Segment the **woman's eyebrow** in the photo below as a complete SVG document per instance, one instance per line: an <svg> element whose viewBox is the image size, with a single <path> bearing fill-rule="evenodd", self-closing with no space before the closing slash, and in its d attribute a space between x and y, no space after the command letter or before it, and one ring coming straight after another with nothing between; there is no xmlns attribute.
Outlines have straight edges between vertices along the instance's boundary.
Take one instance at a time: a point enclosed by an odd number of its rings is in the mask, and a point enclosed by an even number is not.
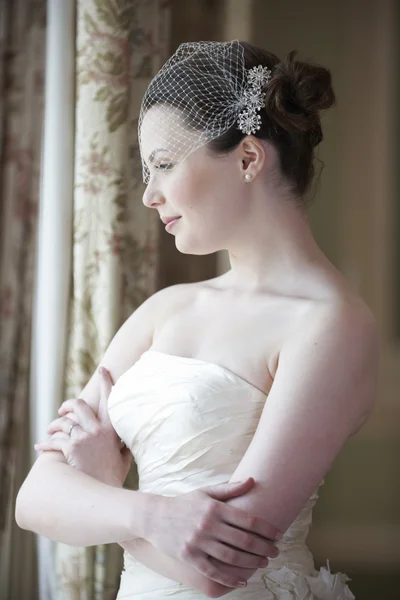
<svg viewBox="0 0 400 600"><path fill-rule="evenodd" d="M168 150L164 148L158 148L154 150L153 150L151 154L150 153L149 161L152 162L153 162L154 159L156 154L159 152L168 152Z"/></svg>

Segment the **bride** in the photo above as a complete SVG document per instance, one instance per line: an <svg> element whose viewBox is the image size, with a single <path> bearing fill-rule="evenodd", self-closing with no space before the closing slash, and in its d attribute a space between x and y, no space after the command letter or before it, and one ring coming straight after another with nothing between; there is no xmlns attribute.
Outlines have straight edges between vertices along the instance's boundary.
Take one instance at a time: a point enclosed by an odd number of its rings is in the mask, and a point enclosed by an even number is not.
<svg viewBox="0 0 400 600"><path fill-rule="evenodd" d="M323 139L319 112L335 104L329 70L296 60L292 51L284 61L252 44L233 41L183 43L150 83L143 99L139 122L139 139L145 187L144 206L157 210L179 252L200 255L228 249L231 268L227 273L206 281L169 286L148 298L120 328L79 398L66 400L48 429L51 438L34 446L42 451L18 493L15 516L20 527L71 545L84 546L117 542L126 550L118 598L154 600L176 594L186 600L229 595L236 599L352 600L347 576L324 567L317 571L306 541L319 486L348 438L358 432L370 414L375 400L378 357L378 332L372 312L318 247L308 223L306 198L314 175L314 149ZM138 491L122 488L133 456L140 474Z"/></svg>

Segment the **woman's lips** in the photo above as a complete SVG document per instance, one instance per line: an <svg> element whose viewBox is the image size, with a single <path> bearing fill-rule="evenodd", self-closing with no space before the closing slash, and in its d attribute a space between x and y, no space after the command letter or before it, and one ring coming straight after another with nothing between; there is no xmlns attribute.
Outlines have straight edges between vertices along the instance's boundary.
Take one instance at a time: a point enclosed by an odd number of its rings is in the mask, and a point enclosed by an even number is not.
<svg viewBox="0 0 400 600"><path fill-rule="evenodd" d="M170 230L174 225L181 217L179 217L171 221L167 224L165 228L168 233Z"/></svg>

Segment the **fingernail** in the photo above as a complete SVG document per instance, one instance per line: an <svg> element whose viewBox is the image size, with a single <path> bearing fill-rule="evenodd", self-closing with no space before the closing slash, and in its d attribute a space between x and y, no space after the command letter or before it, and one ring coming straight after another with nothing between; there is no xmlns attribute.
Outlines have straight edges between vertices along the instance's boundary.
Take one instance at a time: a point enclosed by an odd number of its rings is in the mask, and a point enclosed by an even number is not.
<svg viewBox="0 0 400 600"><path fill-rule="evenodd" d="M106 369L104 367L100 367L99 370L100 375L104 376L106 373Z"/></svg>
<svg viewBox="0 0 400 600"><path fill-rule="evenodd" d="M278 541L282 540L283 538L283 534L279 532L276 534L274 539Z"/></svg>
<svg viewBox="0 0 400 600"><path fill-rule="evenodd" d="M239 581L238 584L241 587L246 587L247 585L247 581Z"/></svg>

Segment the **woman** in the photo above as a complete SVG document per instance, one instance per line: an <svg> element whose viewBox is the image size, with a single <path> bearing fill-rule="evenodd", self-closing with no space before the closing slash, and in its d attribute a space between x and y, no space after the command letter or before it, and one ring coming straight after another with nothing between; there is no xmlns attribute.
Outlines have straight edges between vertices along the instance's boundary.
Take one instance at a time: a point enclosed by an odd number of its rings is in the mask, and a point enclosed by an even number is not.
<svg viewBox="0 0 400 600"><path fill-rule="evenodd" d="M228 249L231 268L225 275L197 283L175 285L160 291L144 302L118 331L100 363L109 370L103 376L98 368L78 399L65 401L49 429L51 439L36 446L42 453L21 488L15 514L20 526L75 546L118 542L127 550L118 598L157 599L176 594L186 600L230 594L232 598L261 599L343 600L355 598L346 584L347 576L322 568L318 573L305 543L318 488L347 439L358 431L371 413L375 395L378 358L377 326L370 310L323 254L312 235L308 221L306 196L314 176L313 150L322 140L320 111L335 104L329 70L295 60L295 51L282 62L273 54L241 41L225 43L201 42L181 45L152 81L143 100L139 123L139 138L145 183L144 205L157 210L181 253L202 254ZM139 469L139 491L122 489L132 454ZM119 437L128 448L120 450Z"/></svg>

